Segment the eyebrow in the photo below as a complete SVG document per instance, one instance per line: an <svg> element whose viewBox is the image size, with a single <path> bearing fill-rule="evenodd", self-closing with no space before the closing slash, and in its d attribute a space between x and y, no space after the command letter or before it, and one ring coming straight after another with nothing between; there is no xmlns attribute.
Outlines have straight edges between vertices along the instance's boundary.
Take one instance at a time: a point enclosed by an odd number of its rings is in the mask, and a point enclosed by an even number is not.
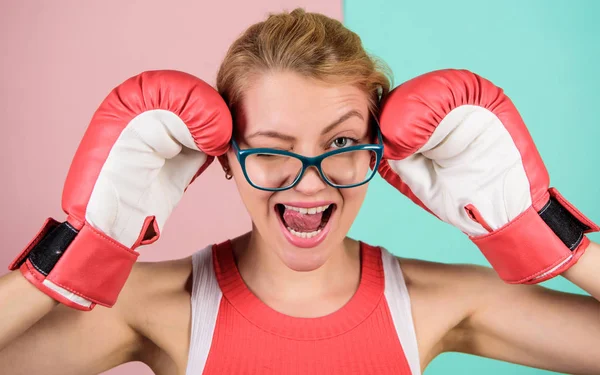
<svg viewBox="0 0 600 375"><path fill-rule="evenodd" d="M357 117L364 121L364 118L362 114L356 110L351 110L329 125L322 130L321 135L323 135L331 131L338 126L350 118ZM286 141L294 141L296 138L293 136L281 133L273 130L267 131L257 131L244 138L248 139L260 136L268 137L273 138L277 138Z"/></svg>

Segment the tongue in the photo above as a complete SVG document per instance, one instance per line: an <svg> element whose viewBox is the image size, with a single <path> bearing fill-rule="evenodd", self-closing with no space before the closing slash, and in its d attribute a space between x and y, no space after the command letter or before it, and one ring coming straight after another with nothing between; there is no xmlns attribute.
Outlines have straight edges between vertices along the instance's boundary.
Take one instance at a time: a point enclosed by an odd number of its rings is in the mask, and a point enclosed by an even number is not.
<svg viewBox="0 0 600 375"><path fill-rule="evenodd" d="M283 216L284 221L288 227L298 232L311 232L317 230L321 223L323 212L318 213L314 214L303 214L299 212L287 209L285 209Z"/></svg>

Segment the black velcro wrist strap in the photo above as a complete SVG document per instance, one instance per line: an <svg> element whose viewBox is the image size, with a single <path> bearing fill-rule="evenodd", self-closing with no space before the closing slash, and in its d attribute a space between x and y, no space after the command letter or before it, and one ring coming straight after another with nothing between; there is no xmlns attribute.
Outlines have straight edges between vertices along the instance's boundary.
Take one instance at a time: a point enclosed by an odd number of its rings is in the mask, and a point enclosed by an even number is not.
<svg viewBox="0 0 600 375"><path fill-rule="evenodd" d="M571 251L577 248L583 239L584 234L591 229L591 228L580 221L555 198L551 196L548 202L538 213L542 219L548 226Z"/></svg>
<svg viewBox="0 0 600 375"><path fill-rule="evenodd" d="M41 273L46 276L49 274L79 232L67 222L63 222L49 232L33 247L28 255L28 258L34 267Z"/></svg>

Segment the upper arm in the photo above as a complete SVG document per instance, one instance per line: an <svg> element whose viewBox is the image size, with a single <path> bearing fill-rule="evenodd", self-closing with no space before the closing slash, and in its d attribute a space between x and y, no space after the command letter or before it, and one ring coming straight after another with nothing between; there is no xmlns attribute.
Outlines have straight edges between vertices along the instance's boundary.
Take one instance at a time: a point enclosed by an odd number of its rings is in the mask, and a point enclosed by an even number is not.
<svg viewBox="0 0 600 375"><path fill-rule="evenodd" d="M79 311L60 304L56 307L0 352L0 367L9 374L30 374L34 373L55 374L77 374L98 373L135 359L142 345L143 337L131 327L143 306L137 304L143 283L139 280L146 277L144 268L136 264L115 305L111 308L96 306L92 311Z"/></svg>
<svg viewBox="0 0 600 375"><path fill-rule="evenodd" d="M445 287L446 293L456 295L462 306L463 316L443 337L443 351L456 351L554 371L570 373L600 373L600 364L597 359L600 355L600 303L591 297L560 292L537 285L512 285L504 283L491 268L475 266L455 265L450 267L455 269L448 273Z"/></svg>

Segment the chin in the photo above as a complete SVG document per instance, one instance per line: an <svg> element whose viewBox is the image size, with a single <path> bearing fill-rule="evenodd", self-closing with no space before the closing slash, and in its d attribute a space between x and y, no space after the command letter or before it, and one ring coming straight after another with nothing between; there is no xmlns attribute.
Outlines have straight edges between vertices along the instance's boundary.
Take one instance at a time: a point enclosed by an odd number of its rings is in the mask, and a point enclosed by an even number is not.
<svg viewBox="0 0 600 375"><path fill-rule="evenodd" d="M280 251L279 256L282 262L289 268L298 272L310 272L318 269L326 263L330 256L330 251L332 247L326 244L330 241L325 241L318 246L311 248L301 248L293 246L286 241L277 247Z"/></svg>

